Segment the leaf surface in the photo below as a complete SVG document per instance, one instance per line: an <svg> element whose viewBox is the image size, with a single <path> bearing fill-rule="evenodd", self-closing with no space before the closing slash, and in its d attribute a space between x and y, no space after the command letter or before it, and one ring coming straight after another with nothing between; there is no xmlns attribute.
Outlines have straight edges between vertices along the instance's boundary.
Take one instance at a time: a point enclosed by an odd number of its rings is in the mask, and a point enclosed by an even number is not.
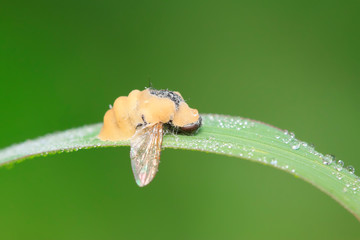
<svg viewBox="0 0 360 240"><path fill-rule="evenodd" d="M190 136L169 133L164 136L163 147L202 151L231 156L249 160L272 166L285 171L310 183L332 197L353 214L360 221L360 178L353 173L351 166L345 168L341 162L337 163L331 155L324 155L318 152L311 146L305 142L296 139L294 134L257 121L236 117L211 114L203 114L203 125L196 135ZM101 123L77 128L51 134L32 140L28 140L22 143L13 145L0 151L0 165L10 164L21 160L38 156L64 152L76 151L82 149L105 147L111 147L129 145L129 141L105 142L96 138L101 128Z"/></svg>

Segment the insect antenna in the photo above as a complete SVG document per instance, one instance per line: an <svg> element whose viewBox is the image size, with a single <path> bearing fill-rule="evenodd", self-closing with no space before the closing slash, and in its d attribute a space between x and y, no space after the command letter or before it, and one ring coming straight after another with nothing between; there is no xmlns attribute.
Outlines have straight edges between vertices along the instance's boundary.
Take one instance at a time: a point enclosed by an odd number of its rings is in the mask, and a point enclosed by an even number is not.
<svg viewBox="0 0 360 240"><path fill-rule="evenodd" d="M153 89L153 85L150 79L150 77L148 77L148 87L149 89Z"/></svg>

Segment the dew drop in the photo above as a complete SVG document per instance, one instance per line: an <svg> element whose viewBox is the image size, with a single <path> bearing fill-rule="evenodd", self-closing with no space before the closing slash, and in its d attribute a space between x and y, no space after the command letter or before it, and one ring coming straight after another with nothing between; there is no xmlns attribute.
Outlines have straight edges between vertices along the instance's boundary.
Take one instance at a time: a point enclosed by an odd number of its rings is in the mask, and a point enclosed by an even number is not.
<svg viewBox="0 0 360 240"><path fill-rule="evenodd" d="M271 158L270 164L276 166L277 166L277 161L274 157L272 160Z"/></svg>
<svg viewBox="0 0 360 240"><path fill-rule="evenodd" d="M358 176L356 176L355 182L360 183L360 177Z"/></svg>
<svg viewBox="0 0 360 240"><path fill-rule="evenodd" d="M338 160L336 166L336 170L338 171L342 171L344 164L345 163L341 160Z"/></svg>
<svg viewBox="0 0 360 240"><path fill-rule="evenodd" d="M293 140L291 143L292 146L290 147L294 150L296 150L300 149L301 143L297 140Z"/></svg>
<svg viewBox="0 0 360 240"><path fill-rule="evenodd" d="M311 143L309 145L308 143L309 151L310 153L314 153L315 149L315 145Z"/></svg>
<svg viewBox="0 0 360 240"><path fill-rule="evenodd" d="M326 155L322 157L323 163L323 164L328 165L329 165L335 161L335 157L334 155L326 154Z"/></svg>
<svg viewBox="0 0 360 240"><path fill-rule="evenodd" d="M350 172L348 173L353 174L355 173L355 168L354 167L350 165L349 167L348 165L346 169Z"/></svg>
<svg viewBox="0 0 360 240"><path fill-rule="evenodd" d="M285 129L284 134L287 135L283 138L283 142L286 144L290 143L295 137L295 134L293 132L289 132L286 130Z"/></svg>

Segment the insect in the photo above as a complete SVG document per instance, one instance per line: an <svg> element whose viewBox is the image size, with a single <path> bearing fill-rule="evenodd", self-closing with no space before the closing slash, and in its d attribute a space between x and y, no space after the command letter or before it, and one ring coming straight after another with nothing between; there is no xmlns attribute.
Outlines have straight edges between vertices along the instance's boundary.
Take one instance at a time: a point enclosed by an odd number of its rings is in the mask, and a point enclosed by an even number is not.
<svg viewBox="0 0 360 240"><path fill-rule="evenodd" d="M176 132L191 134L197 131L200 127L202 123L201 117L196 109L191 109L184 100L179 92L164 90L157 90L152 88L148 88L142 91L134 90L127 96L122 96L116 99L112 108L107 111L104 117L104 123L98 138L104 141L130 140L130 154L132 169L136 182L141 187L145 186L153 180L157 172L160 159L162 141L165 129L171 129Z"/></svg>

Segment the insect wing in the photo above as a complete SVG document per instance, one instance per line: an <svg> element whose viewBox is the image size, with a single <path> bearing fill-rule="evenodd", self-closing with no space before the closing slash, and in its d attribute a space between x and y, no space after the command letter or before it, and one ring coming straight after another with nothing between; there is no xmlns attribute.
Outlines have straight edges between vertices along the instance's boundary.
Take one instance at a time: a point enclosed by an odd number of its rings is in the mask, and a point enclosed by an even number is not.
<svg viewBox="0 0 360 240"><path fill-rule="evenodd" d="M151 182L155 176L157 172L160 159L162 141L163 137L163 123L158 123L151 126L146 126L136 131L135 135L131 138L130 145L131 149L130 154L132 168L136 182L140 187L145 186Z"/></svg>

